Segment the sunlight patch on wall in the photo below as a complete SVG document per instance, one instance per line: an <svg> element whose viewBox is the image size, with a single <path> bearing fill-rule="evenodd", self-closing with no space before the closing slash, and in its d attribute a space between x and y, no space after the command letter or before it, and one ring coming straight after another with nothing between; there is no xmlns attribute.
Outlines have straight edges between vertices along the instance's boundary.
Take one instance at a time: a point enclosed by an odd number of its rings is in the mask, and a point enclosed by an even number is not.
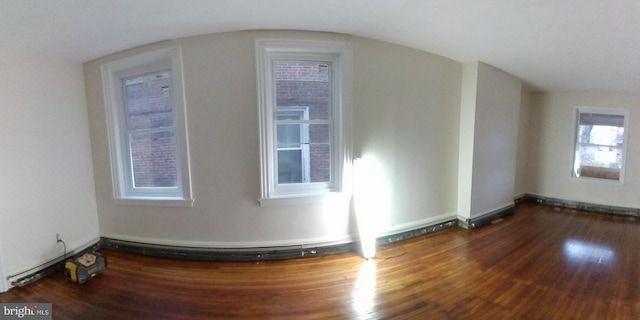
<svg viewBox="0 0 640 320"><path fill-rule="evenodd" d="M362 253L365 258L375 257L375 245L376 239L380 231L381 223L388 220L390 196L389 186L385 178L383 168L374 156L366 155L361 158L355 159L354 164L354 206L357 220L359 235L362 246Z"/></svg>

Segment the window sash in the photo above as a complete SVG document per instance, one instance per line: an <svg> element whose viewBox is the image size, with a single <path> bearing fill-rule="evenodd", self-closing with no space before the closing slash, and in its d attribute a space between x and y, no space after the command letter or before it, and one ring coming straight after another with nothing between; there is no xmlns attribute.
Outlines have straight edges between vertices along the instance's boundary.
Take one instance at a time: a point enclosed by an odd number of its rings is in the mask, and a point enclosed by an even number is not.
<svg viewBox="0 0 640 320"><path fill-rule="evenodd" d="M276 156L277 185L285 185L307 183L310 181L310 163L308 141L309 143L309 131L307 121L309 112L308 107L278 107L274 121L274 128L275 132L274 136L276 140L274 143L277 149ZM296 127L298 132L294 140L284 142L279 139L287 137L281 134L280 129L288 128L289 133L295 133ZM283 155L293 155L292 151L297 151L300 156L296 159L292 159L290 156L286 157ZM286 160L294 160L296 161L285 161ZM299 172L291 172L294 170Z"/></svg>

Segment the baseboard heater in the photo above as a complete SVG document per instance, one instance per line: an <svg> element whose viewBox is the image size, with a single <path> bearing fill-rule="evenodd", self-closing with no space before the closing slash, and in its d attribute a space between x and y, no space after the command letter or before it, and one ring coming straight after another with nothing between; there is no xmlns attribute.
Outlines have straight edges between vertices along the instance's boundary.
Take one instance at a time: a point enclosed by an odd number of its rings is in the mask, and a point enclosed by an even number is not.
<svg viewBox="0 0 640 320"><path fill-rule="evenodd" d="M100 248L99 241L81 250L71 252L24 271L13 275L7 276L7 279L13 287L21 287L27 285L52 274L56 272L62 272L68 256L74 256L90 252L94 252Z"/></svg>

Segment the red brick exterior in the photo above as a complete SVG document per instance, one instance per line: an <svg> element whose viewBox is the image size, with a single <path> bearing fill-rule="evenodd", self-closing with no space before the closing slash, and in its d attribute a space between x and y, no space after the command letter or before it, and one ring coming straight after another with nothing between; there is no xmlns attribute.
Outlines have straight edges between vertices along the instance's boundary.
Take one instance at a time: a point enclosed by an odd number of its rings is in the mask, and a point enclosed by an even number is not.
<svg viewBox="0 0 640 320"><path fill-rule="evenodd" d="M331 91L327 64L293 62L276 64L276 93L277 105L280 110L288 107L307 107L309 111L309 119L315 119L328 120L330 115ZM330 135L329 125L309 125L310 182L325 182L330 181L331 172Z"/></svg>

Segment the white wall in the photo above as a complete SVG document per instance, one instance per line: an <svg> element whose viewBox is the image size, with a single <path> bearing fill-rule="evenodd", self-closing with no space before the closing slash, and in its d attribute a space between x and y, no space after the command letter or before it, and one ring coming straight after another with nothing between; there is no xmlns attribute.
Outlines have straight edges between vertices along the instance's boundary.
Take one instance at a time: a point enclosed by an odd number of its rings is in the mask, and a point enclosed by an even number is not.
<svg viewBox="0 0 640 320"><path fill-rule="evenodd" d="M355 135L355 149L357 157L369 157L379 162L380 172L372 174L379 175L388 192L388 206L382 201L380 233L385 234L403 231L446 219L455 218L457 203L457 166L462 64L425 52L373 40L354 38L355 82L354 87L355 113L354 117Z"/></svg>
<svg viewBox="0 0 640 320"><path fill-rule="evenodd" d="M638 192L640 185L640 150L638 142L640 139L640 94L579 92L555 92L553 93L538 93L534 95L531 111L531 133L531 156L532 160L530 170L533 172L530 193L541 196L598 204L636 208L640 208L640 198ZM628 138L628 145L624 183L571 178L571 172L574 148L575 108L579 106L626 109L630 111L629 127L625 130Z"/></svg>
<svg viewBox="0 0 640 320"><path fill-rule="evenodd" d="M80 249L98 239L97 211L95 202L86 105L82 69L79 63L64 61L55 58L8 51L0 51L0 96L2 100L0 107L0 151L0 175L3 180L0 186L0 265L1 269L0 292L10 288L6 277L25 271L63 255L63 246L56 243L56 234L59 233L67 245L67 251Z"/></svg>
<svg viewBox="0 0 640 320"><path fill-rule="evenodd" d="M259 162L257 100L254 42L256 38L288 38L343 41L352 43L354 51L354 116L353 127L355 156L367 155L376 159L388 201L379 220L381 234L405 229L455 216L456 208L458 129L461 65L454 61L416 50L362 38L314 32L252 32L216 34L187 38L135 49L86 63L85 70L96 185L96 194L101 234L106 237L163 244L215 247L246 247L311 244L324 244L351 241L356 233L348 203L318 204L260 207L258 203L259 191ZM99 67L102 63L147 50L179 44L183 48L185 89L195 204L193 208L167 208L117 205L113 202L106 127Z"/></svg>
<svg viewBox="0 0 640 320"><path fill-rule="evenodd" d="M459 184L458 213L461 218L475 218L513 204L517 157L518 118L521 102L521 84L520 80L482 62L465 63L463 90L460 143L461 151L459 167Z"/></svg>

